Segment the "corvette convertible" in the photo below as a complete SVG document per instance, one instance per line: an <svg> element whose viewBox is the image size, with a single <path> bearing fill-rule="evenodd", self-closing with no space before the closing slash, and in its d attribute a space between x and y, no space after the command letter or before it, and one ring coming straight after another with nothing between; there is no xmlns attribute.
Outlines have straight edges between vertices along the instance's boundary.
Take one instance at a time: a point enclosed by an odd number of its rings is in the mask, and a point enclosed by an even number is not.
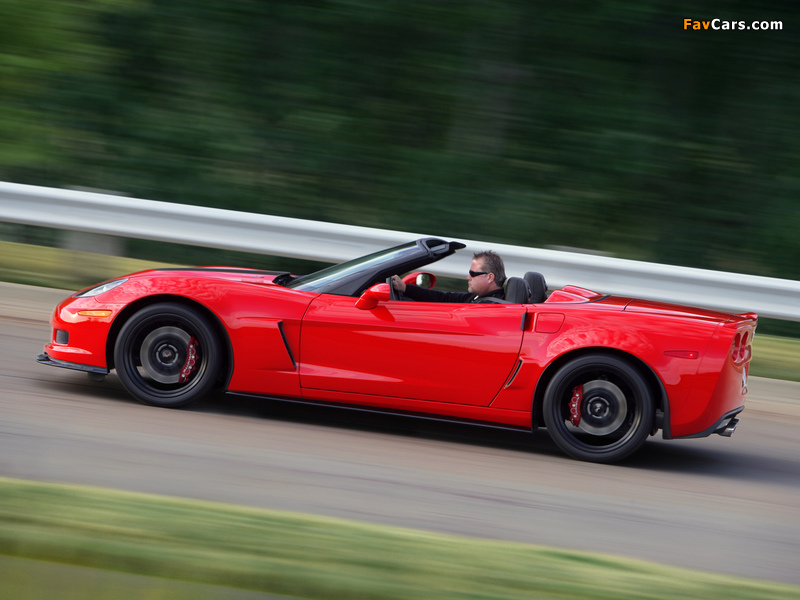
<svg viewBox="0 0 800 600"><path fill-rule="evenodd" d="M616 462L636 452L658 430L664 439L732 435L743 407L757 315L727 313L608 295L571 285L548 292L543 276L533 271L507 280L506 299L488 298L476 303L416 302L404 297L390 285L393 274L404 274L403 282L434 288L436 276L421 269L466 247L462 243L425 237L303 276L241 268L214 267L153 269L111 280L77 293L57 305L51 319L52 337L37 362L86 372L100 381L114 369L126 390L139 402L160 407L181 407L218 388L230 393L376 410L526 430L544 427L560 450L575 458L595 462Z"/></svg>

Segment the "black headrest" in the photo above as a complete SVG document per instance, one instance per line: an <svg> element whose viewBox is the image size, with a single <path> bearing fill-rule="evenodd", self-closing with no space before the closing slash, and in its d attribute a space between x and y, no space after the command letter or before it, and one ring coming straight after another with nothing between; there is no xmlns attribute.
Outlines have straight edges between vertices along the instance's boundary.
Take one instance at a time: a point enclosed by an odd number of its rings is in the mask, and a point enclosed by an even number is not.
<svg viewBox="0 0 800 600"><path fill-rule="evenodd" d="M527 283L531 292L531 297L530 302L534 304L544 302L547 296L547 287L544 276L540 273L536 272L525 272L524 279Z"/></svg>
<svg viewBox="0 0 800 600"><path fill-rule="evenodd" d="M505 295L505 299L511 303L516 304L525 304L530 303L530 289L528 284L524 279L516 277L508 277Z"/></svg>

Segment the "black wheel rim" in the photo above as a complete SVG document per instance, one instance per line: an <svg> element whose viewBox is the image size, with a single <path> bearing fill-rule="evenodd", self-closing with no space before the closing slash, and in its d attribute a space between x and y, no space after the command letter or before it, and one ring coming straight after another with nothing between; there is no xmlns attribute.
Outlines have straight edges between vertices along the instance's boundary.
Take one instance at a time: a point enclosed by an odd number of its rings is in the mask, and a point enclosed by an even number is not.
<svg viewBox="0 0 800 600"><path fill-rule="evenodd" d="M180 398L199 384L207 367L203 352L204 340L201 334L188 320L175 316L168 317L154 316L137 324L125 340L123 359L126 370L135 386L146 394L163 399L173 399Z"/></svg>
<svg viewBox="0 0 800 600"><path fill-rule="evenodd" d="M587 453L601 453L612 452L623 447L641 432L643 413L643 398L635 392L634 386L624 374L605 369L585 368L577 372L559 386L557 407L560 413L556 423L562 435L570 440L570 444Z"/></svg>

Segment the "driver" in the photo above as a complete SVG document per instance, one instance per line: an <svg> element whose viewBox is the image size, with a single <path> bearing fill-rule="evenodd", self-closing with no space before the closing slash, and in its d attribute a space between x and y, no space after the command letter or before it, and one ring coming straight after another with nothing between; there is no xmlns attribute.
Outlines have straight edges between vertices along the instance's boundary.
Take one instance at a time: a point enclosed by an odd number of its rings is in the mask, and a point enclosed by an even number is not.
<svg viewBox="0 0 800 600"><path fill-rule="evenodd" d="M468 276L468 292L454 292L434 290L404 283L398 275L392 276L392 284L395 290L403 293L409 298L416 301L431 302L472 303L486 297L505 299L503 285L506 279L503 260L498 254L492 251L482 251L474 254Z"/></svg>

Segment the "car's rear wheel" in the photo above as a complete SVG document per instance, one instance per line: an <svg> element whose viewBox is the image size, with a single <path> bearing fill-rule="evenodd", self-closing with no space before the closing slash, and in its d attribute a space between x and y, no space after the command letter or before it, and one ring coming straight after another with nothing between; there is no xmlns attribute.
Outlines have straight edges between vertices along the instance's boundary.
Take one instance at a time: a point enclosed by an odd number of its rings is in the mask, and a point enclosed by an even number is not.
<svg viewBox="0 0 800 600"><path fill-rule="evenodd" d="M122 328L115 344L114 357L116 370L124 387L134 398L143 403L163 407L179 407L196 400L208 393L217 380L222 361L219 338L213 326L195 309L175 303L161 303L144 308L133 315Z"/></svg>
<svg viewBox="0 0 800 600"><path fill-rule="evenodd" d="M627 361L617 357L603 354L591 354L574 359L559 370L548 385L544 398L543 414L549 435L562 450L572 457L587 461L609 463L628 457L641 447L651 432L654 418L654 404L651 391L643 375Z"/></svg>

